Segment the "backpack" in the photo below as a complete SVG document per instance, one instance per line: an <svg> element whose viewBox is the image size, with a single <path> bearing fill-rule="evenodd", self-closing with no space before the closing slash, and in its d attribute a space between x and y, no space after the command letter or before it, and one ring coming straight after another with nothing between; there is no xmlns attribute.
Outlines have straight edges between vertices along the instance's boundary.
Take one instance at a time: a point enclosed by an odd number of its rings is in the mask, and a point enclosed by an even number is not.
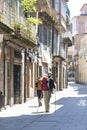
<svg viewBox="0 0 87 130"><path fill-rule="evenodd" d="M48 77L44 77L42 81L42 90L44 90L45 91L50 89L49 80L49 78Z"/></svg>
<svg viewBox="0 0 87 130"><path fill-rule="evenodd" d="M53 91L53 88L57 87L55 85L55 83L52 77L51 78L50 76L49 81L50 90Z"/></svg>

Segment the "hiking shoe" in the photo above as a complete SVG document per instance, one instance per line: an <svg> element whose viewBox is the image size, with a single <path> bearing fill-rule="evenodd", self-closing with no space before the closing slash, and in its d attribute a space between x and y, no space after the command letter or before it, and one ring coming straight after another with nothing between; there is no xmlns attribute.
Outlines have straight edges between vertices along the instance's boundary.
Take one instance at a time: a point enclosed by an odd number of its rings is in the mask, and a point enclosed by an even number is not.
<svg viewBox="0 0 87 130"><path fill-rule="evenodd" d="M42 103L39 103L39 107L42 106Z"/></svg>
<svg viewBox="0 0 87 130"><path fill-rule="evenodd" d="M46 110L46 113L50 112L48 111L50 110Z"/></svg>

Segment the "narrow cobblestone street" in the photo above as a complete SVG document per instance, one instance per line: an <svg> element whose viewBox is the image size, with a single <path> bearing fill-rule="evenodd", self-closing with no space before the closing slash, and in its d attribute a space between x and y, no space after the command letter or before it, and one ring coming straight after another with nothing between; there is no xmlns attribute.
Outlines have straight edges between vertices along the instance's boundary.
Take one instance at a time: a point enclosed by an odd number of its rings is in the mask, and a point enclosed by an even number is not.
<svg viewBox="0 0 87 130"><path fill-rule="evenodd" d="M3 109L0 113L0 130L40 130L38 129L45 130L87 130L87 85L81 85L73 83L69 83L68 85L68 89L64 89L63 91L58 91L55 95L55 93L52 95L51 100L50 113L45 113L44 110L44 106L43 106L39 108L37 106L37 97L26 102L26 103L18 105L14 105L13 107L7 107L7 109L5 110ZM56 99L56 103L55 101Z"/></svg>

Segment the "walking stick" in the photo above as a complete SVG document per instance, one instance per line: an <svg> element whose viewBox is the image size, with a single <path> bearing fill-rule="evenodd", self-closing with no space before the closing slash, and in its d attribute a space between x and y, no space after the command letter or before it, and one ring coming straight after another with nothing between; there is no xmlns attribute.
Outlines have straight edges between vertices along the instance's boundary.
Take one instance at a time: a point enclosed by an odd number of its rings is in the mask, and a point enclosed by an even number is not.
<svg viewBox="0 0 87 130"><path fill-rule="evenodd" d="M37 113L39 110L39 106L37 106Z"/></svg>
<svg viewBox="0 0 87 130"><path fill-rule="evenodd" d="M37 105L37 113L39 110L39 105ZM37 98L38 98L38 97L37 96Z"/></svg>
<svg viewBox="0 0 87 130"><path fill-rule="evenodd" d="M56 111L56 88L55 90L55 113Z"/></svg>

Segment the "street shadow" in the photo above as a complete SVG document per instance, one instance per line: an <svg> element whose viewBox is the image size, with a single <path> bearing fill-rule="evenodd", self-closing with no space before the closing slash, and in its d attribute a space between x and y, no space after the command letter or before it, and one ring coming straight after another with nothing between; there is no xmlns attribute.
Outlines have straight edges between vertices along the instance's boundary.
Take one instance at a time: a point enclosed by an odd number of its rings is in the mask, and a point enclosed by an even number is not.
<svg viewBox="0 0 87 130"><path fill-rule="evenodd" d="M62 96L60 99L56 100L56 102L52 102L51 105L56 105L56 111L55 111L52 113L44 113L44 111L38 111L34 112L34 111L30 114L24 114L17 116L15 111L15 116L11 116L11 114L9 117L5 117L5 114L4 117L0 117L0 130L37 130L41 128L41 130L49 130L47 129L54 130L52 129L57 130L82 130L84 125L84 130L86 130L87 126L87 124L82 123L81 120L85 119L86 121L87 119L87 96L84 94L87 94L87 88L82 89L82 86L77 85L79 84L75 84L71 85L70 83L71 87L74 87L75 91L78 91L77 96L65 97ZM32 107L38 107L36 106L28 106L30 105L26 106L30 109L34 108ZM52 126L52 125L56 127L54 129ZM6 110L6 114L8 111L9 110ZM77 128L74 128L74 124L75 126ZM81 128L81 129L78 128L82 127ZM21 109L19 110L21 111ZM21 113L23 112L19 112ZM67 129L64 129L65 128Z"/></svg>
<svg viewBox="0 0 87 130"><path fill-rule="evenodd" d="M50 113L44 113L44 111L40 112L39 111L37 112L32 112L32 114L23 115L8 117L0 117L0 129L3 130L37 130L41 128L41 130L47 130L49 129L48 126L49 128L50 126L50 130L53 130L53 126L51 129L51 126L49 125L55 124L58 129L59 130L60 127L62 129L60 130L64 130L63 127L65 125L68 123L72 123L73 126L73 120L77 121L80 117L80 113L82 113L82 110L85 114L83 115L87 117L87 96L84 97L68 97L62 98L56 101L56 106L60 106L56 109L56 112ZM55 104L55 102L54 102L51 104ZM71 128L70 130L75 130ZM78 130L79 130L79 126L78 125ZM81 122L79 125L81 124L82 126ZM87 128L87 125L86 126Z"/></svg>
<svg viewBox="0 0 87 130"><path fill-rule="evenodd" d="M38 114L42 113L42 114L46 112L42 111L41 112L39 111L36 112L32 112L32 114Z"/></svg>
<svg viewBox="0 0 87 130"><path fill-rule="evenodd" d="M37 108L39 106L27 106L30 108Z"/></svg>
<svg viewBox="0 0 87 130"><path fill-rule="evenodd" d="M87 85L85 84L80 84L72 82L71 84L69 81L68 86L69 86L73 88L74 90L75 91L79 93L77 94L87 94Z"/></svg>

